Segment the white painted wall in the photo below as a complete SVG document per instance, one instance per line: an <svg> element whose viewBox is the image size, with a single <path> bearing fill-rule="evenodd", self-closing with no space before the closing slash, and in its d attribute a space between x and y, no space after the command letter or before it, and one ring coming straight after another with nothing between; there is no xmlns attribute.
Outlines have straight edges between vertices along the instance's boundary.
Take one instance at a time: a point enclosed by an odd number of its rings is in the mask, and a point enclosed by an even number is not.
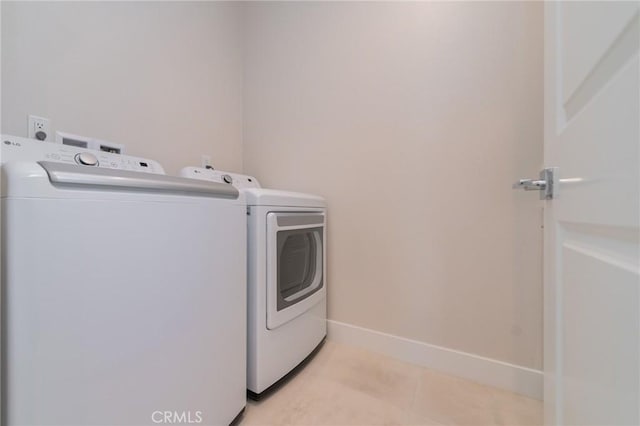
<svg viewBox="0 0 640 426"><path fill-rule="evenodd" d="M242 10L239 4L204 2L2 2L2 133L27 136L27 114L34 114L50 118L54 129L126 144L127 153L154 158L162 163L168 172L175 173L186 164L199 164L202 153L211 155L214 164L221 168L240 170L242 166Z"/></svg>
<svg viewBox="0 0 640 426"><path fill-rule="evenodd" d="M514 193L509 186L517 177L536 175L542 161L542 4L532 3L354 3L74 2L2 2L2 132L26 136L27 113L50 117L54 128L127 144L128 153L157 158L171 174L184 165L198 164L201 154L210 154L218 168L251 172L265 185L322 194L329 200L329 317L334 320L533 368L541 368L542 318L540 205L535 194Z"/></svg>
<svg viewBox="0 0 640 426"><path fill-rule="evenodd" d="M265 186L319 193L327 198L329 205L328 269L329 317L334 320L538 369L542 364L541 213L537 194L513 192L510 183L523 175L536 176L542 162L543 101L542 96L543 35L542 4L505 2L295 3L258 3L247 6L245 19L244 171L256 175Z"/></svg>

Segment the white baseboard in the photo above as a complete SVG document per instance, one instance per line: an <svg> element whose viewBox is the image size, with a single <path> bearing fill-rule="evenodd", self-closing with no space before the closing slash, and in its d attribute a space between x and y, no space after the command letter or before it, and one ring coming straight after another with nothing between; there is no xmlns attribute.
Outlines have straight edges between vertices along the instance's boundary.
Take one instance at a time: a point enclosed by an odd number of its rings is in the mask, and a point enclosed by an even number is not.
<svg viewBox="0 0 640 426"><path fill-rule="evenodd" d="M328 320L328 339L340 343L356 346L392 357L407 362L477 382L483 384L503 389L533 398L541 400L543 391L543 373L540 371L484 357L397 336L331 320Z"/></svg>

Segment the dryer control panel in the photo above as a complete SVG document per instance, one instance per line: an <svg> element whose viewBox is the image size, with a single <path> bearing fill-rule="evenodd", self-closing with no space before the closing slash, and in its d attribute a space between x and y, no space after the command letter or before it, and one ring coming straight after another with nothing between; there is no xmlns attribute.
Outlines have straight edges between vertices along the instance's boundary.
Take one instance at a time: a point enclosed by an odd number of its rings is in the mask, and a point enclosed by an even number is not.
<svg viewBox="0 0 640 426"><path fill-rule="evenodd" d="M180 172L180 176L184 177L221 183L231 184L237 189L262 188L255 177L251 176L217 170L198 167L185 167Z"/></svg>
<svg viewBox="0 0 640 426"><path fill-rule="evenodd" d="M163 167L158 162L149 159L88 149L8 135L2 135L0 142L0 163L5 163L11 161L50 161L81 165L85 166L134 171L156 174L165 174Z"/></svg>

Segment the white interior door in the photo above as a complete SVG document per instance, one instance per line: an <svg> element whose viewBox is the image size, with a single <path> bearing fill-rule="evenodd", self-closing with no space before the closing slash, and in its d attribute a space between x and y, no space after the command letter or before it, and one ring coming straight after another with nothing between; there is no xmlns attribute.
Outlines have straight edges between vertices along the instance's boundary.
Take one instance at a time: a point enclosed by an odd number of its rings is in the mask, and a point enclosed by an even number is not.
<svg viewBox="0 0 640 426"><path fill-rule="evenodd" d="M591 425L640 424L640 279L639 266L640 176L639 172L640 118L639 55L640 27L638 2L548 2L545 6L545 167L558 167L555 181L558 190L554 199L545 203L545 420L547 424Z"/></svg>

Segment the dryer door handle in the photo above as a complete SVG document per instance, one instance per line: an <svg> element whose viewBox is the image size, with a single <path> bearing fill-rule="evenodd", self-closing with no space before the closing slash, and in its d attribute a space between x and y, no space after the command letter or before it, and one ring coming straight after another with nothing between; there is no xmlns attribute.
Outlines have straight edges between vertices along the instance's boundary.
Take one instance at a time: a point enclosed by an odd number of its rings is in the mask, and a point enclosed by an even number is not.
<svg viewBox="0 0 640 426"><path fill-rule="evenodd" d="M324 226L325 222L324 214L316 213L275 213L276 218L276 222L279 228L294 228L319 227Z"/></svg>

